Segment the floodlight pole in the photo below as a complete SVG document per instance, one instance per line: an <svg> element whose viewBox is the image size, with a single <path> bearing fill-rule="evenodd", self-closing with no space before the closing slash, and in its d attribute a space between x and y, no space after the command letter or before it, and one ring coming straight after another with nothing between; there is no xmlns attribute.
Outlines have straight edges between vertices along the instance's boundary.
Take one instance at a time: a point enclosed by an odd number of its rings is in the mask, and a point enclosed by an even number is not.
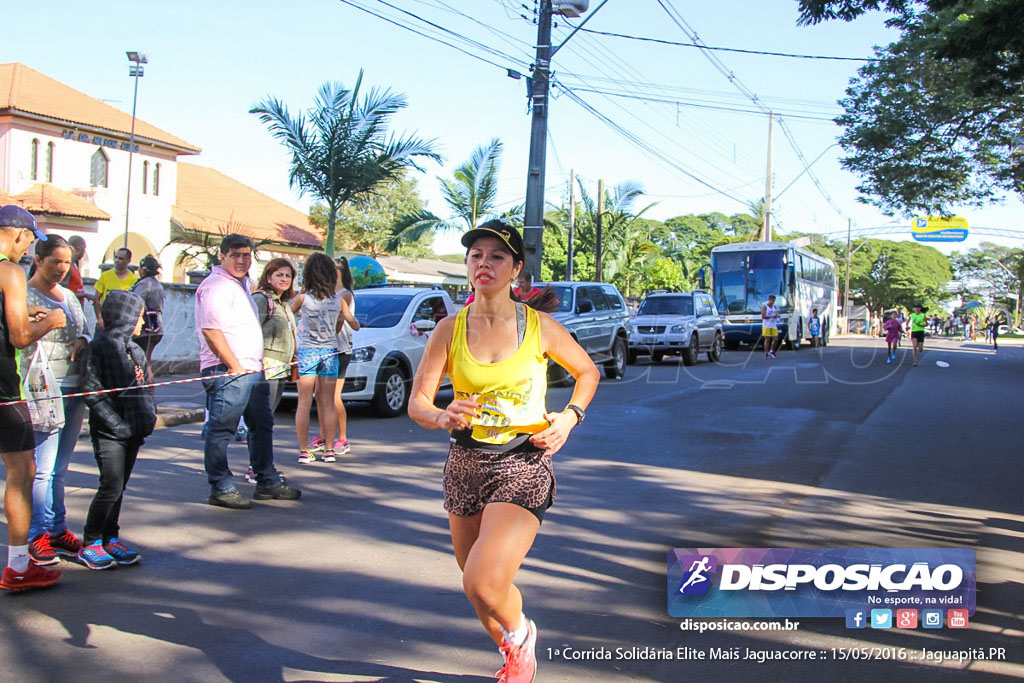
<svg viewBox="0 0 1024 683"><path fill-rule="evenodd" d="M145 74L143 64L148 63L147 57L135 51L126 52L131 63L129 73L134 79L134 86L132 120L129 144L129 151L125 224L123 248L128 249L129 216L131 193L132 165L135 142L136 107L139 78Z"/></svg>

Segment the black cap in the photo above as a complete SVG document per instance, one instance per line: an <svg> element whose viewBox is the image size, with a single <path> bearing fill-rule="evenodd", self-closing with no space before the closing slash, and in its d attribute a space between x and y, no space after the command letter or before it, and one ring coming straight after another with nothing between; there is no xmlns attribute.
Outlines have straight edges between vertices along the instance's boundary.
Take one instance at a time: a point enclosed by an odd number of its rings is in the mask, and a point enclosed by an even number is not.
<svg viewBox="0 0 1024 683"><path fill-rule="evenodd" d="M518 230L499 220L491 220L474 229L468 231L461 237L461 244L468 249L479 237L496 237L504 242L518 259L522 259L525 250L522 238Z"/></svg>
<svg viewBox="0 0 1024 683"><path fill-rule="evenodd" d="M33 215L22 207L15 205L7 205L0 208L0 227L11 227L31 230L38 239L43 241L47 240L47 235L38 229L36 221Z"/></svg>

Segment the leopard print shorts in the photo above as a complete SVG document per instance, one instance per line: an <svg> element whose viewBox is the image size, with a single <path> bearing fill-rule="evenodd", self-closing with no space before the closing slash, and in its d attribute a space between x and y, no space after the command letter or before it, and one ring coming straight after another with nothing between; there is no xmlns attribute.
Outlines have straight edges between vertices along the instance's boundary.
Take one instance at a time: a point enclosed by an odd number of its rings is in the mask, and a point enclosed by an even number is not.
<svg viewBox="0 0 1024 683"><path fill-rule="evenodd" d="M555 480L550 456L546 458L541 451L525 451L495 452L472 449L452 444L444 469L443 477L445 498L444 505L445 510L458 516L471 516L481 512L488 503L503 502L519 505L537 515L536 509L542 512L553 501L555 493Z"/></svg>

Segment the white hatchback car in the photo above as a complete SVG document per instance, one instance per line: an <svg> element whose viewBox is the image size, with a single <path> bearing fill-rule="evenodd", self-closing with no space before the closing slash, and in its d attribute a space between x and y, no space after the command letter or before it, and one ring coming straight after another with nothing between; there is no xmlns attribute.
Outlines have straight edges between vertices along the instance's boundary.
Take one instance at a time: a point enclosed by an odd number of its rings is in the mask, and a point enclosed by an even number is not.
<svg viewBox="0 0 1024 683"><path fill-rule="evenodd" d="M362 327L353 334L353 353L346 374L343 396L345 400L371 401L376 412L383 417L393 417L406 412L413 377L422 359L427 339L437 323L459 310L444 290L421 287L373 286L355 291L355 314ZM285 397L296 397L294 383L289 383L284 392Z"/></svg>

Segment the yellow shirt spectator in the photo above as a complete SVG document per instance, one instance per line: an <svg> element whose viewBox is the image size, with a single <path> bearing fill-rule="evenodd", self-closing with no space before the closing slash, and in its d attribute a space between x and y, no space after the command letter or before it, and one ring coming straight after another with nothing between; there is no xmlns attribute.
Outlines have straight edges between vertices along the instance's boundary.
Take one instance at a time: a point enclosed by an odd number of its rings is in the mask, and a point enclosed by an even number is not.
<svg viewBox="0 0 1024 683"><path fill-rule="evenodd" d="M129 290L139 279L137 274L129 270L123 279L118 276L115 269L112 268L103 272L95 284L95 291L99 298L100 305L109 291L118 290Z"/></svg>

